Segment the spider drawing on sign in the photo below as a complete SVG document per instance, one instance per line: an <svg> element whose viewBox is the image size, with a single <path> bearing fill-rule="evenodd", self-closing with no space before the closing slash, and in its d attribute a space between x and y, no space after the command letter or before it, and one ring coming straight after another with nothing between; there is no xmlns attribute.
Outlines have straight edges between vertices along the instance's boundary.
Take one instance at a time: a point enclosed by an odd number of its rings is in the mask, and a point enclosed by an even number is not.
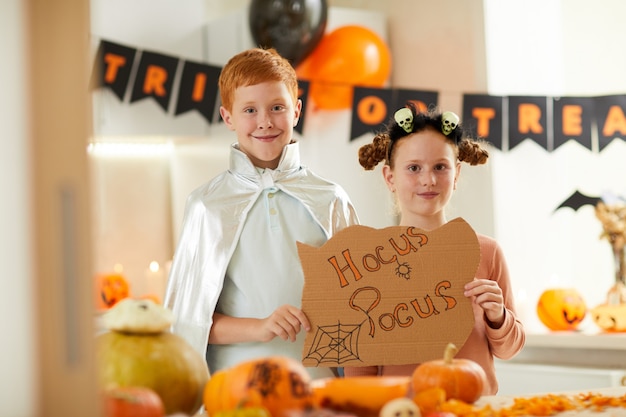
<svg viewBox="0 0 626 417"><path fill-rule="evenodd" d="M310 349L305 359L311 359L315 361L318 366L321 363L326 363L341 364L345 362L356 360L360 360L358 353L358 337L362 323L354 325L343 325L339 322L335 325L320 326L319 325Z"/></svg>
<svg viewBox="0 0 626 417"><path fill-rule="evenodd" d="M397 276L405 279L408 280L410 279L410 274L412 270L411 266L408 263L404 262L402 263L398 262L398 266L395 268L395 272Z"/></svg>

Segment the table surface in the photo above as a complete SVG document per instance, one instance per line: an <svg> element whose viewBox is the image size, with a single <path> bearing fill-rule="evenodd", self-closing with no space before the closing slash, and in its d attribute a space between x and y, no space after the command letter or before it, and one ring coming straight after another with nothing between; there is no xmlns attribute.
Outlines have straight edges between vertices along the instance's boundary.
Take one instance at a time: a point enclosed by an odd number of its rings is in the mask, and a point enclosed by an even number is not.
<svg viewBox="0 0 626 417"><path fill-rule="evenodd" d="M558 413L554 417L626 417L626 408L619 408L610 408L600 412L592 410L575 410ZM508 406L512 404L515 396L496 395L494 396L485 396L478 400L475 405L478 406L489 405L495 409L500 409ZM553 393L556 394L561 394L574 397L579 394L591 393L614 397L620 397L626 395L626 386L622 387L616 387L597 389L592 389L587 391L563 392ZM523 396L525 397L535 397L534 396Z"/></svg>
<svg viewBox="0 0 626 417"><path fill-rule="evenodd" d="M590 410L568 411L554 415L553 417L626 417L626 408L611 408L601 412ZM485 405L489 405L495 409L500 409L508 406L512 404L515 396L496 395L494 396L485 396L480 398L475 404L478 408ZM587 391L565 392L554 393L571 396L575 396L578 394L590 392L607 396L618 397L626 395L626 387L616 387L610 388L595 389ZM193 417L208 417L207 413L198 413Z"/></svg>

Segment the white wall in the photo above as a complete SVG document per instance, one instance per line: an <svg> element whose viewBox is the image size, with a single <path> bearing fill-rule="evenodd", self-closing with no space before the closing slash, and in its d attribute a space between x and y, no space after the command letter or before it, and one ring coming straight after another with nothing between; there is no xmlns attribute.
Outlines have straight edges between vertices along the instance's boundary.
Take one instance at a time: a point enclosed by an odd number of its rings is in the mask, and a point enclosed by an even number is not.
<svg viewBox="0 0 626 417"><path fill-rule="evenodd" d="M505 153L496 151L492 158L496 236L504 247L515 282L519 302L531 331L545 331L536 317L534 306L541 292L548 287L573 287L579 290L590 308L602 302L614 279L614 267L610 243L599 239L602 224L596 219L592 205L583 207L577 211L567 208L554 211L575 189L594 197L609 191L626 197L626 142L617 139L601 152L591 151L570 141L551 153L528 141ZM617 40L626 38L626 29L618 20L626 11L624 3L618 0L584 1L535 0L522 2L510 0L485 0L488 55L489 93L494 95L591 96L626 93L626 52L615 47ZM588 317L581 329L598 330Z"/></svg>
<svg viewBox="0 0 626 417"><path fill-rule="evenodd" d="M489 0L459 1L393 0L389 2L332 0L329 31L341 7L364 7L369 11L356 10L351 18L360 19L361 13L379 15L394 57L391 86L439 91L441 107L461 113L462 93L478 92L496 95L600 95L626 92L626 77L622 76L626 55L616 45L616 39L624 39L626 32L619 19L626 9L620 0L601 0L597 2L546 0ZM507 256L520 309L531 331L544 331L535 316L534 307L539 293L548 286L573 286L582 291L590 307L602 301L614 276L609 244L596 238L601 228L590 207L552 212L575 189L596 196L607 190L624 194L624 141L616 141L601 153L591 152L571 142L550 153L526 141L508 153L493 149L489 164L479 167L464 166L458 189L452 201L449 217L463 216L479 232L495 236L501 243ZM220 65L251 41L243 18L249 1L194 0L181 3L174 13L168 0L143 0L128 4L122 0L92 0L94 42L100 37L137 47ZM177 142L170 159L172 240L177 240L185 198L190 191L226 167L226 154L233 137L223 126L210 126L195 112L176 117L165 113L150 99L134 104L122 103L109 93L96 93L96 130L104 139L124 134ZM301 138L303 162L323 176L341 183L351 195L364 223L379 228L393 223L392 203L378 171L365 173L355 159L357 148L371 139L365 136L349 143L349 111L307 113L305 133ZM149 189L144 176L135 177L138 191ZM133 184L132 178L118 178Z"/></svg>
<svg viewBox="0 0 626 417"><path fill-rule="evenodd" d="M0 192L3 196L0 211L0 263L3 267L0 276L0 283L6 294L0 306L0 327L3 333L0 360L0 417L32 417L37 409L36 372L37 367L34 344L34 299L32 271L30 267L31 251L30 228L28 222L30 215L29 193L31 180L28 171L29 137L27 127L27 104L25 98L27 91L25 75L27 66L26 62L25 13L23 1L17 0L0 1L0 52L3 62L0 68L0 121L2 127L0 161L2 172L0 176Z"/></svg>

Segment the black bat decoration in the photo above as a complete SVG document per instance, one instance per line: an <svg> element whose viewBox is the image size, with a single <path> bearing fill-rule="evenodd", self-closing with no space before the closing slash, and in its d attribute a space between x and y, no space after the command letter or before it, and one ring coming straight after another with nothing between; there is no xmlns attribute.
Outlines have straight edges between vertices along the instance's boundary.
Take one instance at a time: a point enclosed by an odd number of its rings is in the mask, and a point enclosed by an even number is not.
<svg viewBox="0 0 626 417"><path fill-rule="evenodd" d="M585 205L591 205L596 206L599 201L603 201L601 197L596 197L588 196L576 190L573 194L560 204L555 210L565 207L570 207L576 211L581 207Z"/></svg>

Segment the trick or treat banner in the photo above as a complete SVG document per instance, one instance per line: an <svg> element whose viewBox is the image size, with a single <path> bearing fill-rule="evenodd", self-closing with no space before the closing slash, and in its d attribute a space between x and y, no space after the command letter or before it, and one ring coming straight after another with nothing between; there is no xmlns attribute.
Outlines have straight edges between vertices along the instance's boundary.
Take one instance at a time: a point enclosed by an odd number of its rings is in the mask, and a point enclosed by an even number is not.
<svg viewBox="0 0 626 417"><path fill-rule="evenodd" d="M574 141L591 151L600 152L613 140L626 140L626 95L614 95L594 97L499 96L460 93L463 101L462 119L464 128L472 135L484 139L500 151L512 150L524 140L531 140L547 151L555 150L568 141ZM150 97L171 118L195 110L210 124L220 122L216 111L219 101L218 80L222 67L200 62L195 62L153 51L149 51L101 39L97 52L92 81L94 88L110 89L120 101L131 104ZM423 111L438 104L439 92L393 88L376 88L342 84L341 87L349 87L352 97L348 109L352 111L349 142L367 134L371 135L383 129L398 108L403 107L410 101ZM308 93L318 80L299 79L299 94L305 109L296 128L301 135L306 125L306 112L323 110ZM331 85L315 91L334 91Z"/></svg>
<svg viewBox="0 0 626 417"><path fill-rule="evenodd" d="M376 229L361 225L351 226L342 230L318 248L298 242L298 250L305 277L301 308L311 322L311 330L307 333L302 356L304 365L326 367L407 364L441 358L448 342L462 348L474 326L474 317L470 299L463 295L464 285L474 279L480 259L480 247L474 230L461 218L456 218L438 229L427 231L411 227L399 226Z"/></svg>

